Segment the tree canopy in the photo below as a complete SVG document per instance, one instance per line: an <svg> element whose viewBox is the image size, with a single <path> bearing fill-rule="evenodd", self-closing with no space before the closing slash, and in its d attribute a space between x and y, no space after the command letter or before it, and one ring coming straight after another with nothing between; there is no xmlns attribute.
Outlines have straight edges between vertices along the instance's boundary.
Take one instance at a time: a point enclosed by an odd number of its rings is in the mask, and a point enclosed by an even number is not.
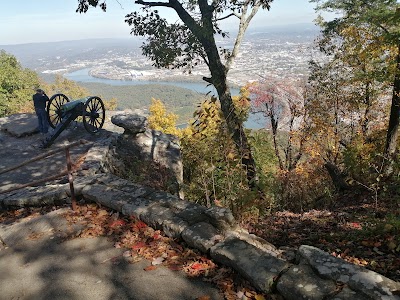
<svg viewBox="0 0 400 300"><path fill-rule="evenodd" d="M340 16L330 21L320 19L319 24L323 29L324 40L320 47L327 53L332 55L332 50L341 55L351 67L358 63L364 67L358 74L358 78L364 77L364 84L375 80L392 85L392 101L386 140L385 153L392 157L397 150L397 143L399 134L400 100L400 7L396 0L358 0L354 1L338 0L310 0L317 3L317 10L338 12ZM337 52L339 44L340 50ZM356 76L358 72L353 72Z"/></svg>
<svg viewBox="0 0 400 300"><path fill-rule="evenodd" d="M143 54L150 58L156 67L177 68L185 68L190 71L197 63L204 62L208 67L210 75L202 78L216 88L224 117L229 131L238 152L242 159L242 163L247 172L248 181L252 186L257 180L254 159L240 118L236 113L233 101L227 81L227 74L238 52L246 30L259 9L269 9L273 0L248 0L240 1L234 0L230 1L220 0L209 1L205 0L187 1L170 0L166 1L154 1L136 0L135 3L142 6L142 10L133 12L127 15L125 21L133 28L131 34L146 37L146 43L142 46ZM229 51L218 47L216 41L216 34L226 38L227 34L220 27L220 22L228 18L238 18L239 26L233 49ZM77 12L86 13L90 6L99 6L106 12L106 1L94 0L79 0ZM169 8L177 13L180 21L171 24L158 13L157 7Z"/></svg>
<svg viewBox="0 0 400 300"><path fill-rule="evenodd" d="M32 96L35 88L39 87L39 76L33 71L22 68L22 67L14 55L8 54L2 49L0 52L0 117L6 116L15 113L28 110L34 108L31 104Z"/></svg>

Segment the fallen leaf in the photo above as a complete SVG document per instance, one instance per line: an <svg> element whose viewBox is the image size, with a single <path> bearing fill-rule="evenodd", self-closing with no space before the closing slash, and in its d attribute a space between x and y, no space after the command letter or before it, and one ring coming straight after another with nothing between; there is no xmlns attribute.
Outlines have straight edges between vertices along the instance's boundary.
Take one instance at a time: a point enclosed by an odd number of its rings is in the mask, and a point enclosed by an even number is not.
<svg viewBox="0 0 400 300"><path fill-rule="evenodd" d="M211 299L210 296L204 295L205 296L201 296L197 298L195 299L197 300L210 300Z"/></svg>
<svg viewBox="0 0 400 300"><path fill-rule="evenodd" d="M142 248L146 246L147 245L143 242L139 242L135 244L132 246L133 251L134 250L137 250Z"/></svg>
<svg viewBox="0 0 400 300"><path fill-rule="evenodd" d="M144 222L140 221L138 221L135 225L136 228L138 229L142 229L147 227L147 226Z"/></svg>
<svg viewBox="0 0 400 300"><path fill-rule="evenodd" d="M203 269L204 265L203 267L203 264L197 263L193 263L191 266L192 269L197 270Z"/></svg>
<svg viewBox="0 0 400 300"><path fill-rule="evenodd" d="M388 246L388 249L392 251L393 250L396 248L396 244L392 241L390 241L387 246Z"/></svg>
<svg viewBox="0 0 400 300"><path fill-rule="evenodd" d="M108 214L108 212L106 210L102 209L100 210L98 210L98 217L105 216L109 215Z"/></svg>
<svg viewBox="0 0 400 300"><path fill-rule="evenodd" d="M362 228L361 224L357 222L351 222L347 224L352 228L356 229L361 230Z"/></svg>
<svg viewBox="0 0 400 300"><path fill-rule="evenodd" d="M238 291L236 295L238 299L242 299L244 295L245 294L241 291Z"/></svg>
<svg viewBox="0 0 400 300"><path fill-rule="evenodd" d="M128 250L123 253L123 257L130 257L132 253L130 252L132 251Z"/></svg>
<svg viewBox="0 0 400 300"><path fill-rule="evenodd" d="M384 229L385 232L391 231L393 229L393 225L389 224L385 224Z"/></svg>
<svg viewBox="0 0 400 300"><path fill-rule="evenodd" d="M178 265L172 264L174 265L169 265L168 268L173 271L179 271L183 268L179 265Z"/></svg>
<svg viewBox="0 0 400 300"><path fill-rule="evenodd" d="M158 257L154 259L153 258L152 265L158 265L162 264L165 259L164 257Z"/></svg>
<svg viewBox="0 0 400 300"><path fill-rule="evenodd" d="M348 248L346 248L342 255L342 257L348 256L347 255L350 251L350 249Z"/></svg>
<svg viewBox="0 0 400 300"><path fill-rule="evenodd" d="M153 265L151 265L143 269L146 271L151 271L157 269L157 266Z"/></svg>
<svg viewBox="0 0 400 300"><path fill-rule="evenodd" d="M361 243L362 245L368 247L372 247L373 246L373 242L365 240L364 239Z"/></svg>
<svg viewBox="0 0 400 300"><path fill-rule="evenodd" d="M245 296L250 297L250 298L254 296L254 293L249 291L246 291L245 294Z"/></svg>
<svg viewBox="0 0 400 300"><path fill-rule="evenodd" d="M121 219L116 219L118 220L115 220L112 222L111 223L109 226L112 228L121 227L119 226L123 226L127 223L125 221Z"/></svg>

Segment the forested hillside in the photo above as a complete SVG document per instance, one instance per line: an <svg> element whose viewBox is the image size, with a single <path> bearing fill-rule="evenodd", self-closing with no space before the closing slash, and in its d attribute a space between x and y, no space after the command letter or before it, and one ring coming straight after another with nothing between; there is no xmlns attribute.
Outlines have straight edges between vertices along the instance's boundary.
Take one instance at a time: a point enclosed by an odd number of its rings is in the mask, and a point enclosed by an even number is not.
<svg viewBox="0 0 400 300"><path fill-rule="evenodd" d="M91 95L97 95L105 99L110 99L115 98L117 101L117 108L122 110L125 109L137 109L148 108L151 104L152 98L161 100L164 104L166 108L179 116L178 122L186 122L191 118L196 106L204 100L205 96L191 90L169 85L152 84L140 85L131 85L119 86L97 83L80 82L79 85L87 89Z"/></svg>

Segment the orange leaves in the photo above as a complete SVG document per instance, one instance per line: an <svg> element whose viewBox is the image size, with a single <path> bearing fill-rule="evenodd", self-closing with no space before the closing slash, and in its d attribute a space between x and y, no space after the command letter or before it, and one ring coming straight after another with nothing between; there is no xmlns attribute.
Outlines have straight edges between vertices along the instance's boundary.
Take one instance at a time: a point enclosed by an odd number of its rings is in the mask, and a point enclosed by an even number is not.
<svg viewBox="0 0 400 300"><path fill-rule="evenodd" d="M189 267L192 269L197 270L201 270L205 269L204 265L196 262L194 263Z"/></svg>
<svg viewBox="0 0 400 300"><path fill-rule="evenodd" d="M167 266L169 267L168 268L173 271L178 271L182 270L182 266L181 265L177 265L171 264Z"/></svg>
<svg viewBox="0 0 400 300"><path fill-rule="evenodd" d="M204 296L199 297L195 300L211 300L210 296L204 295Z"/></svg>
<svg viewBox="0 0 400 300"><path fill-rule="evenodd" d="M140 221L136 221L132 226L132 229L135 230L139 231L147 227L147 226L144 222Z"/></svg>
<svg viewBox="0 0 400 300"><path fill-rule="evenodd" d="M152 238L155 240L159 240L161 238L160 231L156 231L153 235Z"/></svg>
<svg viewBox="0 0 400 300"><path fill-rule="evenodd" d="M143 269L146 271L151 271L157 269L157 266L153 265L151 265Z"/></svg>
<svg viewBox="0 0 400 300"><path fill-rule="evenodd" d="M123 226L127 225L126 224L126 222L125 221L121 219L118 219L113 221L109 224L110 228L117 228Z"/></svg>
<svg viewBox="0 0 400 300"><path fill-rule="evenodd" d="M171 113L167 113L166 109L164 105L161 100L152 98L152 103L149 108L150 114L148 118L149 125L151 129L159 130L167 134L171 134L178 135L179 131L176 127L176 122L179 117L175 114Z"/></svg>
<svg viewBox="0 0 400 300"><path fill-rule="evenodd" d="M143 242L142 241L138 242L131 247L133 250L138 250L146 246L147 245Z"/></svg>
<svg viewBox="0 0 400 300"><path fill-rule="evenodd" d="M347 223L347 226L353 229L360 230L362 229L362 225L360 223L356 222L349 222L351 223Z"/></svg>

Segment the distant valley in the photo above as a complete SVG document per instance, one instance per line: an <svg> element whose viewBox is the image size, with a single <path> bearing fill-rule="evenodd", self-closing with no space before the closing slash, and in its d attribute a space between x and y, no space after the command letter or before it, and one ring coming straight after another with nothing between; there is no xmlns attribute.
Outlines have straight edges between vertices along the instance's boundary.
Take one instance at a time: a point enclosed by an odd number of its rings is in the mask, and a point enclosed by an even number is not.
<svg viewBox="0 0 400 300"><path fill-rule="evenodd" d="M80 84L96 94L100 93L108 99L112 95L118 99L118 103L121 108L137 108L150 103L151 95L155 98L159 98L176 112L181 111L192 112L196 104L204 97L192 91L185 91L181 88L163 87L155 83L166 82L203 82L201 78L208 75L208 68L204 65L200 65L189 74L179 70L156 69L148 59L142 55L140 47L144 41L136 37L131 37L124 39L103 39L12 45L0 45L0 49L16 56L23 66L35 70L46 81L51 82L56 74L65 75L74 71L84 69L89 69L89 75L100 79L112 79L111 84L95 83L82 79ZM304 77L307 73L308 61L319 54L313 48L313 42L318 34L318 28L312 25L303 25L289 28L259 28L248 31L237 59L228 76L231 86L238 88L250 81L258 80L265 76L292 77ZM152 81L155 85L140 88L138 93L138 87L125 87L124 83L128 84L133 81L138 83ZM219 40L219 45L227 49L232 48L233 43L232 39ZM119 93L114 92L118 87Z"/></svg>
<svg viewBox="0 0 400 300"><path fill-rule="evenodd" d="M51 78L53 74L62 74L85 68L91 68L91 75L102 78L121 80L146 80L165 81L170 80L180 81L184 80L193 81L200 81L202 76L208 75L208 68L204 65L200 65L190 74L184 73L180 70L157 69L152 66L152 62L142 55L140 47L144 41L136 36L124 39L100 39L71 41L48 43L38 43L14 45L0 45L1 49L16 56L23 66L35 70L45 78ZM312 49L312 44L318 33L317 26L304 24L294 27L258 28L248 31L235 64L229 74L230 82L241 86L250 80L256 80L265 75L290 76L301 76L306 73L308 60L316 55L316 51ZM231 50L234 40L228 38L219 40L219 46Z"/></svg>

